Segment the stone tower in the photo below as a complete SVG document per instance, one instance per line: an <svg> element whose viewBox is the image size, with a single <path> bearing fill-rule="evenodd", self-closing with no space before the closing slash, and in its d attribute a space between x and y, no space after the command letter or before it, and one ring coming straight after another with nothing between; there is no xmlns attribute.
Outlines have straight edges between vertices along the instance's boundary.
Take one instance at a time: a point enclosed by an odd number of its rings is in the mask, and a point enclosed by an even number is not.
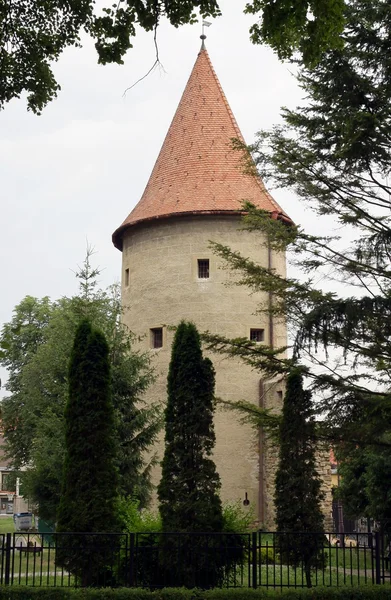
<svg viewBox="0 0 391 600"><path fill-rule="evenodd" d="M245 287L223 285L232 277L208 246L210 241L220 242L261 264L283 274L285 270L285 256L271 252L259 235L240 230L240 202L247 200L270 213L272 218L288 219L266 189L261 179L243 173L240 153L232 149L232 138L243 138L215 73L204 45L199 54L141 200L113 235L114 245L122 251L122 295L125 322L134 333L143 337L139 346L152 352L158 375L157 381L149 391L148 399L166 401L166 383L173 333L167 326L177 324L181 319L192 320L201 332L206 330L229 337L247 337L259 343L267 343L278 347L286 344L286 325L255 313L259 302L267 299L266 295L251 295ZM260 523L267 525L273 523L273 476L275 468L275 455L266 449L265 441L248 426L242 424L234 413L218 410L215 417L216 439L215 462L222 481L222 500L240 501L252 507ZM281 382L263 382L260 373L253 371L241 362L212 355L216 376L216 395L224 399L249 401L263 405L280 408L283 396ZM160 469L156 468L154 475L155 483L159 481ZM161 456L163 448L161 443L158 449Z"/></svg>

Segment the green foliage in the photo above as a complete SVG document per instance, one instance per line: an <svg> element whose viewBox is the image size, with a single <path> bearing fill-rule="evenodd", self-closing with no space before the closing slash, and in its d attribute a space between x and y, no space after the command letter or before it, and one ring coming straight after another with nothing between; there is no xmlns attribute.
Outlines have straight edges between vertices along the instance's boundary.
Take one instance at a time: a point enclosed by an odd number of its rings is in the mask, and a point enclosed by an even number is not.
<svg viewBox="0 0 391 600"><path fill-rule="evenodd" d="M254 530L254 526L256 519L254 512L250 509L244 509L240 501L236 502L228 502L223 504L223 532L244 533Z"/></svg>
<svg viewBox="0 0 391 600"><path fill-rule="evenodd" d="M61 494L57 517L57 533L80 532L58 538L56 560L79 579L83 585L98 585L103 583L102 574L108 568L112 542L111 538L97 544L92 537L82 534L97 533L111 533L120 532L117 509L118 491L118 474L116 466L116 440L114 434L114 410L111 397L109 347L102 333L92 328L90 323L86 318L80 324L76 332L69 368L69 395L65 412L65 456ZM90 541L89 550L85 550L84 543Z"/></svg>
<svg viewBox="0 0 391 600"><path fill-rule="evenodd" d="M154 583L160 584L160 577L166 577L165 569L166 565L165 555L166 547L164 540L162 545L162 524L160 515L146 510L140 510L136 501L120 499L119 506L119 516L122 524L121 528L123 532L136 534L135 544L137 544L136 579L138 585L150 586ZM252 512L244 509L239 503L226 503L223 507L223 532L227 534L219 540L219 547L215 548L212 537L207 540L212 554L215 551L222 553L222 548L228 548L224 555L224 567L229 577L230 571L234 574L234 568L244 562L248 546L248 537L244 534L252 529L255 518ZM182 552L186 552L185 544L188 540L183 536L179 539L175 537L176 545L180 544L181 552L179 563L183 565ZM122 574L127 573L129 557L125 555L121 561ZM192 537L190 541L196 546L199 541Z"/></svg>
<svg viewBox="0 0 391 600"><path fill-rule="evenodd" d="M283 125L260 133L251 151L262 178L276 187L291 190L320 217L334 217L337 235L326 237L290 224L282 214L276 221L248 203L244 227L260 235L261 243L275 251L287 250L298 275L286 277L277 271L255 263L226 247L214 243L214 250L240 275L240 284L248 286L252 292L267 292L273 299L271 307L268 297L259 307L260 312L277 319L286 318L293 341L290 350L294 360L303 358L305 375L316 400L316 412L321 415L316 428L317 437L341 447L347 468L358 468L361 476L367 460L359 467L356 449L362 454L364 448L379 458L379 472L383 471L385 454L390 450L391 386L391 277L389 248L391 239L391 188L389 184L391 145L390 133L391 127L391 6L388 2L358 0L346 2L343 47L327 50L313 68L306 68L299 59L298 79L307 102L293 110L283 109ZM265 347L260 350L245 340L229 340L215 336L206 336L210 347L221 353L239 357L266 376L288 373L295 361L285 359L282 349ZM255 425L275 431L279 421L271 414L253 409L242 402L235 405ZM381 480L369 474L361 491L378 495L373 485ZM364 506L361 493L353 512Z"/></svg>
<svg viewBox="0 0 391 600"><path fill-rule="evenodd" d="M311 395L309 391L303 389L303 377L298 368L289 373L282 413L280 437L279 461L275 482L275 499L277 534L275 544L283 562L295 566L303 565L306 574L307 586L311 588L311 568L322 566L323 548L321 531L324 531L321 503L322 498L320 478L316 470L316 454L315 425L312 412ZM314 532L319 533L319 537L313 536Z"/></svg>
<svg viewBox="0 0 391 600"><path fill-rule="evenodd" d="M280 558L275 549L273 548L261 548L257 550L258 558L258 563L261 564L267 564L265 565L279 564L280 562Z"/></svg>
<svg viewBox="0 0 391 600"><path fill-rule="evenodd" d="M309 65L314 64L318 61L323 51L333 48L343 48L343 42L341 35L343 30L345 2L341 0L310 0L299 2L295 0L277 0L273 2L266 0L251 0L246 6L245 12L253 14L263 14L260 22L253 25L250 30L252 43L267 43L277 52L280 59L291 58L294 51L298 50L302 55L304 62Z"/></svg>
<svg viewBox="0 0 391 600"><path fill-rule="evenodd" d="M182 321L176 329L168 375L168 399L165 414L165 449L162 465L162 478L158 488L163 532L188 533L220 533L223 528L222 506L219 495L220 481L215 465L211 457L215 443L215 437L213 421L214 371L211 361L202 356L200 337L194 324ZM174 536L163 536L163 552L167 566L164 570L164 580L166 584L193 587L196 580L204 587L214 587L221 576L221 567L212 558L212 548L203 549L204 539L190 535L181 539L182 568L174 569L175 557L178 551L177 540Z"/></svg>
<svg viewBox="0 0 391 600"><path fill-rule="evenodd" d="M165 415L165 451L162 463L162 478L158 488L158 493L160 504L159 510L162 517L163 531L182 532L218 532L222 530L222 516L221 503L218 493L220 486L220 480L211 457L215 443L215 437L213 421L214 370L211 361L202 356L199 334L193 324L181 322L177 328L173 344L167 384L168 399Z"/></svg>
<svg viewBox="0 0 391 600"><path fill-rule="evenodd" d="M2 586L0 590L0 600L196 600L257 600L285 598L289 600L391 600L391 589L387 586L380 586L353 588L316 588L311 590L303 589L276 590L270 589L261 589L255 590L247 588L204 590L171 589L167 588L155 591L134 588L106 589L41 588L36 587Z"/></svg>
<svg viewBox="0 0 391 600"><path fill-rule="evenodd" d="M345 297L323 292L310 280L300 287L292 280L278 281L276 285L276 309L285 309L297 331L294 352L311 358L312 364L309 374L321 398L317 408L324 418L318 431L336 442L343 460L341 467L347 477L341 492L351 514L362 513L384 519L390 513L383 477L388 474L391 404L390 388L391 336L389 313L391 308L391 272L389 268L389 242L391 237L389 169L391 148L389 133L391 121L390 74L391 6L381 1L369 3L360 0L347 5L343 49L327 52L314 70L300 70L299 79L307 99L306 106L284 111L285 126L261 133L255 157L263 175L280 186L291 188L320 215L333 215L350 241L348 247L339 239L332 240L308 234L298 228L296 240L289 245L302 269L319 277L319 269L328 270L332 279L353 286L354 295ZM339 352L340 361L329 361L320 369L316 351L322 348Z"/></svg>
<svg viewBox="0 0 391 600"><path fill-rule="evenodd" d="M18 98L26 90L28 108L39 114L48 102L55 98L60 88L53 74L52 65L68 46L80 46L80 36L83 31L89 34L95 42L99 64L122 63L126 52L130 49L138 27L154 33L163 17L176 27L197 21L196 10L201 18L220 16L220 10L217 0L167 0L139 2L135 0L119 0L116 5L100 5L94 0L84 0L70 3L64 11L61 0L43 0L38 3L28 0L5 2L0 7L0 21L2 25L0 36L0 109L13 98ZM243 7L246 12L259 16L261 20L251 28L251 38L254 43L268 43L284 58L290 57L295 50L301 52L306 63L310 64L317 60L325 49L341 46L340 35L343 25L344 0L310 0L298 3L293 0L253 0Z"/></svg>
<svg viewBox="0 0 391 600"><path fill-rule="evenodd" d="M28 108L39 114L47 103L55 98L60 87L56 81L52 69L52 63L57 60L65 49L70 46L80 46L80 34L84 29L95 41L100 63L105 64L111 62L122 63L126 51L132 47L131 38L135 36L137 24L147 31L155 29L164 14L175 27L194 21L194 9L198 8L202 16L216 16L219 12L216 0L200 0L169 2L142 2L122 0L114 7L110 5L102 8L93 0L84 0L69 3L65 11L61 0L44 0L38 3L30 0L23 0L17 3L11 2L2 3L0 9L0 20L2 24L0 38L0 108L14 97L18 98L24 90L28 92Z"/></svg>
<svg viewBox="0 0 391 600"><path fill-rule="evenodd" d="M336 495L343 503L345 514L352 518L367 517L372 518L379 522L382 530L391 533L391 500L389 483L391 475L391 454L388 447L374 449L370 447L365 447L346 445L341 444L337 451L338 471L340 478L340 483L336 491Z"/></svg>
<svg viewBox="0 0 391 600"><path fill-rule="evenodd" d="M162 523L160 513L155 513L145 509L140 509L139 501L128 498L120 498L118 504L118 513L120 521L122 524L121 530L127 533L162 533ZM243 509L240 502L229 502L223 504L222 510L223 514L223 532L239 533L245 533L254 529L255 515L251 510Z"/></svg>
<svg viewBox="0 0 391 600"><path fill-rule="evenodd" d="M160 533L162 530L162 526L160 514L149 511L145 509L140 510L140 506L138 501L130 498L120 498L118 504L118 513L119 519L122 525L121 530L126 533Z"/></svg>
<svg viewBox="0 0 391 600"><path fill-rule="evenodd" d="M144 451L149 448L161 426L160 412L156 406L149 407L143 406L142 395L152 378L148 356L132 351L133 335L120 322L121 312L119 290L115 287L104 291L95 289L98 270L90 268L89 255L77 274L81 282L81 292L78 296L51 301L47 297L41 300L27 297L15 308L12 321L4 325L0 338L1 355L0 363L8 369L9 379L6 385L9 395L3 399L1 407L7 454L16 470L24 469L20 473L24 494L39 505L39 516L50 522L56 522L56 512L60 496L60 482L64 457L64 412L67 394L69 361L74 337L78 324L83 316L88 316L93 324L104 332L110 348L111 390L115 412L115 421L121 496L135 496L144 507L150 495L150 463L143 462Z"/></svg>
<svg viewBox="0 0 391 600"><path fill-rule="evenodd" d="M118 473L116 467L116 446L114 432L114 411L111 398L109 351L108 345L102 333L92 328L88 320L83 320L77 329L71 356L69 371L69 395L65 413L66 428L65 433L66 452L64 466L63 482L57 522L57 532L116 532L118 528L115 508L118 495Z"/></svg>

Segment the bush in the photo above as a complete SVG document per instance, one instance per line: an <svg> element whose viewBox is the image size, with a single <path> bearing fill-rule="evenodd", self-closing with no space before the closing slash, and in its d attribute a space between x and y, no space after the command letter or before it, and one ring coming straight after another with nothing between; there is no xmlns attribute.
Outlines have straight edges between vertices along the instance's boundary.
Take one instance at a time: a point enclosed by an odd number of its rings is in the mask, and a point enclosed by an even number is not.
<svg viewBox="0 0 391 600"><path fill-rule="evenodd" d="M261 548L257 550L258 556L258 563L261 564L279 564L280 562L279 556L276 552L274 548Z"/></svg>
<svg viewBox="0 0 391 600"><path fill-rule="evenodd" d="M254 514L248 510L244 510L240 503L226 503L223 508L223 532L225 536L216 538L216 544L213 543L212 534L208 539L208 546L205 551L205 539L201 534L198 538L192 535L179 537L174 535L162 534L162 526L160 515L155 513L144 510L140 511L137 501L122 498L119 503L119 515L123 532L136 534L137 553L131 581L136 585L151 587L163 586L167 580L167 576L162 566L164 564L162 542L171 545L171 553L178 556L176 562L184 569L188 565L195 562L199 568L204 559L211 563L210 558L213 553L213 561L216 557L223 581L233 583L235 567L242 564L247 556L249 543L248 533L254 522ZM130 559L123 553L119 581L125 581ZM201 586L207 583L199 578L197 568L197 584ZM208 575L208 570L204 568L204 572ZM175 580L171 580L171 586Z"/></svg>
<svg viewBox="0 0 391 600"><path fill-rule="evenodd" d="M159 567L158 554L158 549L162 525L160 515L146 510L140 510L138 500L121 498L119 502L119 518L123 532L129 534L135 534L134 544L137 544L137 550L133 573L131 575L132 583L149 587L154 580ZM129 557L124 553L121 558L120 575L122 582L129 572Z"/></svg>
<svg viewBox="0 0 391 600"><path fill-rule="evenodd" d="M140 510L138 501L134 499L121 498L118 503L119 519L121 526L121 530L125 533L160 533L162 530L162 526L160 514L145 510L146 509Z"/></svg>
<svg viewBox="0 0 391 600"><path fill-rule="evenodd" d="M236 589L218 589L206 591L179 588L173 589L167 588L153 592L144 589L134 588L104 589L41 588L33 587L12 587L0 586L0 600L270 600L282 598L286 600L391 600L391 587L381 586L354 588L330 588L292 589L286 591L261 589L255 590L246 588Z"/></svg>
<svg viewBox="0 0 391 600"><path fill-rule="evenodd" d="M243 533L247 533L256 529L254 525L255 521L255 515L252 509L245 509L244 510L239 500L238 502L228 502L223 505L223 532Z"/></svg>
<svg viewBox="0 0 391 600"><path fill-rule="evenodd" d="M122 533L162 533L162 524L160 514L145 510L140 510L138 501L133 499L121 498L118 503L118 515L121 526ZM243 509L240 502L232 502L223 504L223 532L232 533L247 533L253 530L255 519L254 514L251 510Z"/></svg>

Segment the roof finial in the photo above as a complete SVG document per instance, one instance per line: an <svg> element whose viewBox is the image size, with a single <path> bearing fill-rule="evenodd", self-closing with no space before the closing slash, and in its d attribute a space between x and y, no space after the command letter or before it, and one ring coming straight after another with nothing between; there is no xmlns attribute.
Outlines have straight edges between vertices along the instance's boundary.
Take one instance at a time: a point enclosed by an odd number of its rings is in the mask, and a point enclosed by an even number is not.
<svg viewBox="0 0 391 600"><path fill-rule="evenodd" d="M202 34L200 37L200 38L202 41L201 50L205 50L205 44L204 42L206 38L206 36L204 32L204 28L207 27L208 27L212 24L210 22L203 20L202 23Z"/></svg>

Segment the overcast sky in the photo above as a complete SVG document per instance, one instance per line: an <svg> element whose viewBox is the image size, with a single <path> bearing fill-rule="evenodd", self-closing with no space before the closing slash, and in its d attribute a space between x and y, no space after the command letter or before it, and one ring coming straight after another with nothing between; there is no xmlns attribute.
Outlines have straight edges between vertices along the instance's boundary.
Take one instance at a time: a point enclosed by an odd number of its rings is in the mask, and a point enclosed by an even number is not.
<svg viewBox="0 0 391 600"><path fill-rule="evenodd" d="M177 30L163 23L158 32L159 51L164 71L157 69L123 97L124 90L147 72L155 60L152 35L140 31L122 66L98 66L94 45L87 40L82 49L69 49L55 66L55 74L62 88L57 99L46 107L41 117L28 113L24 99L13 101L0 114L1 234L0 239L1 274L0 324L11 320L13 308L25 295L59 297L76 293L77 285L73 271L83 261L87 241L96 248L95 262L103 269L101 284L105 286L120 279L121 253L112 246L111 235L140 199L200 47L200 25L187 26ZM280 105L296 106L302 96L288 65L282 65L269 48L251 45L248 30L254 18L241 14L245 1L224 0L221 4L223 15L206 30L209 55L246 141L250 143L259 128L268 128L279 121ZM290 193L279 190L274 195L279 204L298 223L308 219Z"/></svg>

